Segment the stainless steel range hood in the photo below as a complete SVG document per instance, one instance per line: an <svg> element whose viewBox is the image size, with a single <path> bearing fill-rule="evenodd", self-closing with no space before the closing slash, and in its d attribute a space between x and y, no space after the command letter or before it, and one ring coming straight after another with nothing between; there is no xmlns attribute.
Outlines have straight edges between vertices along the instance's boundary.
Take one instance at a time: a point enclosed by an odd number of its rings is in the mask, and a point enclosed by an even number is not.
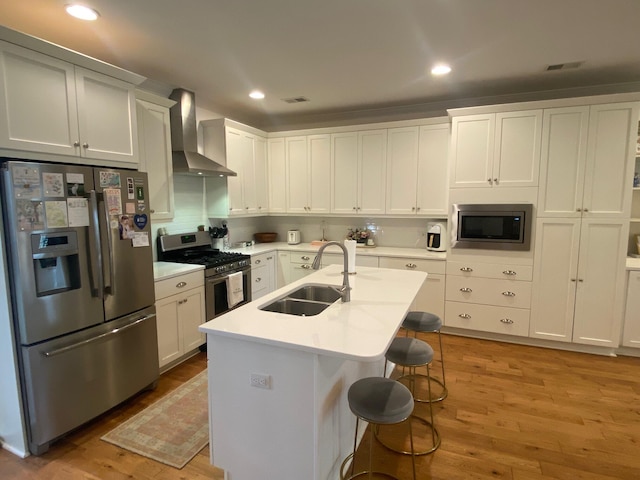
<svg viewBox="0 0 640 480"><path fill-rule="evenodd" d="M172 145L173 171L177 174L188 174L206 176L237 176L237 173L198 152L197 147L197 129L195 109L195 93L182 89L174 89L169 98L177 102L170 110L171 139Z"/></svg>

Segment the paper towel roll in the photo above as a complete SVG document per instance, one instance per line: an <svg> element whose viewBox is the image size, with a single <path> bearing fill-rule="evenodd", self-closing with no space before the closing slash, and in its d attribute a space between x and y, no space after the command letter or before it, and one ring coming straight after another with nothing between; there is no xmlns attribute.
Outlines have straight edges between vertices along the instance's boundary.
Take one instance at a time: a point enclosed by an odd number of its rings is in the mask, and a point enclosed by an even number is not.
<svg viewBox="0 0 640 480"><path fill-rule="evenodd" d="M345 239L344 244L347 251L348 257L348 273L355 273L356 271L355 265L356 251L357 241Z"/></svg>

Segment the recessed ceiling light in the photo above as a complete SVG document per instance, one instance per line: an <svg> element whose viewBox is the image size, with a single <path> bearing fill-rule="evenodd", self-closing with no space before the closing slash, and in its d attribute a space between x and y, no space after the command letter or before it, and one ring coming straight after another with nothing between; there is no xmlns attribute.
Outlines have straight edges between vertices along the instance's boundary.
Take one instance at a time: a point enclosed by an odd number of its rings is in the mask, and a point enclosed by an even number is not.
<svg viewBox="0 0 640 480"><path fill-rule="evenodd" d="M265 94L262 92L258 90L254 90L248 95L253 99L263 99L265 98Z"/></svg>
<svg viewBox="0 0 640 480"><path fill-rule="evenodd" d="M436 64L431 70L431 74L435 76L438 76L445 75L451 72L451 67L445 64Z"/></svg>
<svg viewBox="0 0 640 480"><path fill-rule="evenodd" d="M66 8L67 13L74 17L82 20L93 21L99 17L99 13L95 10L89 7L83 5L77 4L68 4Z"/></svg>

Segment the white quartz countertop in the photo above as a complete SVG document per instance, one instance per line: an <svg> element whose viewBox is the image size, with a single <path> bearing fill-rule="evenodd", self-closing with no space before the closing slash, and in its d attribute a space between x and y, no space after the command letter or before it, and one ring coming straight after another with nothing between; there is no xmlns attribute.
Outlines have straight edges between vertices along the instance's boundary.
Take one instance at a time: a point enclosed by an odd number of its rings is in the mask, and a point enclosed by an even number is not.
<svg viewBox="0 0 640 480"><path fill-rule="evenodd" d="M166 279L200 270L204 270L204 265L199 265L185 264L169 262L154 262L153 266L154 278L155 281Z"/></svg>
<svg viewBox="0 0 640 480"><path fill-rule="evenodd" d="M631 257L627 257L626 262L626 269L629 270L640 270L640 258Z"/></svg>
<svg viewBox="0 0 640 480"><path fill-rule="evenodd" d="M230 337L334 356L374 362L383 356L420 288L427 277L425 272L359 267L357 274L349 277L351 288L351 302L343 303L339 300L318 315L305 317L259 310L259 306L265 305L304 284L313 283L341 285L343 277L341 265L331 265L289 285L229 312L200 326L199 330L207 334Z"/></svg>
<svg viewBox="0 0 640 480"><path fill-rule="evenodd" d="M364 255L369 256L403 257L446 261L446 252L435 252L420 248L384 247L377 246L372 248L368 247L358 247L356 250L356 256ZM295 245L290 245L285 242L274 242L272 243L258 243L251 247L235 248L231 248L230 251L238 252L253 255L274 251L311 252L317 252L321 245L312 245L309 243L303 243ZM341 253L341 249L336 246L330 246L324 251L328 253Z"/></svg>

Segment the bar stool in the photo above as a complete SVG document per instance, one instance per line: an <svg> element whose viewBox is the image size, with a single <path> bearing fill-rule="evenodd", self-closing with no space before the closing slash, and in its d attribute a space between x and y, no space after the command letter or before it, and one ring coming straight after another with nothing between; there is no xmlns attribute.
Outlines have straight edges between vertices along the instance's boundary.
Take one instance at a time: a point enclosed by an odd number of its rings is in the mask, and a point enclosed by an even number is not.
<svg viewBox="0 0 640 480"><path fill-rule="evenodd" d="M381 377L368 377L359 380L352 384L348 392L349 407L356 417L356 422L353 452L346 457L340 466L340 480L348 480L366 475L374 475L399 480L395 476L382 472L373 472L372 467L374 436L373 429L375 425L387 425L401 423L410 417L414 408L414 403L412 395L408 388L397 381ZM370 422L370 446L368 470L354 473L359 420ZM345 467L351 459L351 475L346 478ZM410 420L408 424L411 443L411 449L413 452L413 434ZM415 458L412 454L413 479L416 480Z"/></svg>
<svg viewBox="0 0 640 480"><path fill-rule="evenodd" d="M415 368L425 366L427 370L427 393L431 398L431 388L430 365L433 359L434 352L430 345L423 341L415 338L407 337L395 337L385 355L386 360L385 363L384 375L386 378L386 373L387 361L395 363L398 366L409 368L409 373L401 376L398 380L404 378L408 378L410 383L410 390L415 401L415 381L416 377ZM376 427L375 432L376 438L386 447L396 452L413 456L430 454L439 448L441 441L439 433L436 428L434 422L432 402L428 402L429 406L430 421L412 413L411 418L418 420L428 427L431 431L432 442L429 448L416 452L413 446L413 439L411 439L411 452L391 446L380 438L379 433L379 428Z"/></svg>
<svg viewBox="0 0 640 480"><path fill-rule="evenodd" d="M442 381L436 378L430 379L441 386L442 390L439 396L433 399L413 398L418 402L438 402L444 400L448 395L448 391L446 385L444 361L442 343L442 337L441 333L442 321L439 316L432 313L420 311L409 311L403 321L402 326L406 331L408 337L409 331L414 331L414 337L417 337L417 332L422 332L426 333L437 332L438 334L440 354L440 360L442 372Z"/></svg>

